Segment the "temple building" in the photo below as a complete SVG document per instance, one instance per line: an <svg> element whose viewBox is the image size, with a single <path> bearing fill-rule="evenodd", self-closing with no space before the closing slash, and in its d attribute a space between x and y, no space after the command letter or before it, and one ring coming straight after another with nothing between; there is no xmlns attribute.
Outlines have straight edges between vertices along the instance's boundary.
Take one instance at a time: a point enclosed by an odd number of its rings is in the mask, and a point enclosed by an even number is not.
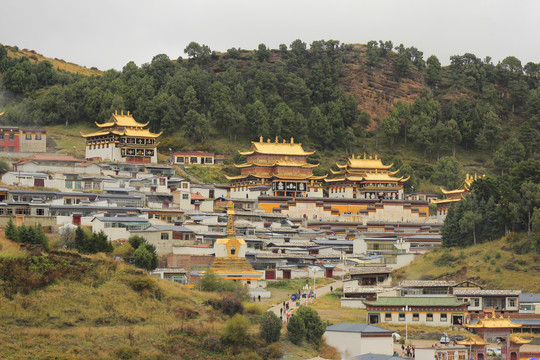
<svg viewBox="0 0 540 360"><path fill-rule="evenodd" d="M368 158L365 153L363 158L354 156L350 157L345 165L336 164L339 169L338 171L331 171L335 177L330 179L325 179L329 186L329 198L344 198L375 199L404 200L404 184L410 177L394 177L400 170L390 171L393 165L383 165L381 160L376 156Z"/></svg>
<svg viewBox="0 0 540 360"><path fill-rule="evenodd" d="M520 360L520 347L531 342L532 340L523 339L517 334L511 332L515 329L520 329L523 325L512 322L509 318L505 318L501 315L498 317L493 313L491 318L487 315L474 323L465 324L465 328L476 331L477 335L472 335L462 341L457 341L458 344L467 346L470 350L469 359L478 360L487 360L486 346L489 345L488 338L497 338L501 339L501 358L508 360Z"/></svg>
<svg viewBox="0 0 540 360"><path fill-rule="evenodd" d="M300 143L295 143L293 137L288 144L285 140L279 142L277 136L274 143L261 137L259 142L253 142L249 151L239 153L247 157L247 163L234 165L241 170L241 175L227 178L231 181L231 198L249 198L249 192L256 187L266 186L274 196L306 197L323 197L322 180L327 176L314 176L312 170L319 165L307 163L307 157L316 151L309 152L305 151Z"/></svg>
<svg viewBox="0 0 540 360"><path fill-rule="evenodd" d="M258 287L258 280L263 280L264 273L261 271L256 271L245 257L247 246L244 240L236 237L234 226L234 206L232 201L229 201L227 207L228 222L227 223L227 237L217 240L214 245L215 259L211 266L211 270L218 276L222 277L229 280L240 281L244 284L250 287Z"/></svg>
<svg viewBox="0 0 540 360"><path fill-rule="evenodd" d="M440 200L433 201L433 203L437 204L437 216L442 218L446 217L448 210L452 204L461 201L469 191L472 183L478 179L485 177L485 175L479 176L477 174L471 175L467 173L465 179L462 183L457 189L453 190L446 190L442 187L440 188L445 198Z"/></svg>
<svg viewBox="0 0 540 360"><path fill-rule="evenodd" d="M81 134L86 140L86 159L92 159L105 160L115 162L142 163L157 163L157 144L156 140L162 133L155 134L146 129L148 122L144 124L136 122L128 110L126 115L122 110L120 114L116 110L109 121L103 124L95 123L99 130L95 132L87 134Z"/></svg>

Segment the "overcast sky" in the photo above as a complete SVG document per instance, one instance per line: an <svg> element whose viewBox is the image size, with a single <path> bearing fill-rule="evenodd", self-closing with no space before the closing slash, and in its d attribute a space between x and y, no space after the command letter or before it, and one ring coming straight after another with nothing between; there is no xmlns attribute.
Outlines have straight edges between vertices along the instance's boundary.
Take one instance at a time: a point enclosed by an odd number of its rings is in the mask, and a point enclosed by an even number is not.
<svg viewBox="0 0 540 360"><path fill-rule="evenodd" d="M89 67L95 66L102 70L113 68L121 70L127 62L133 61L138 65L148 62L156 55L163 53L174 59L184 55L183 50L190 41L208 45L212 50L225 51L230 48L255 49L261 42L274 49L283 43L288 45L297 38L309 44L314 40L333 39L346 43L366 43L371 40L390 40L396 45L415 46L424 53L424 60L434 53L443 64L448 64L450 56L470 52L481 58L491 56L495 63L510 55L515 56L524 64L530 61L540 64L539 27L540 1L536 0L349 0L269 0L265 1L249 0L86 0L2 0L0 4L0 43L30 49L49 57L62 59Z"/></svg>

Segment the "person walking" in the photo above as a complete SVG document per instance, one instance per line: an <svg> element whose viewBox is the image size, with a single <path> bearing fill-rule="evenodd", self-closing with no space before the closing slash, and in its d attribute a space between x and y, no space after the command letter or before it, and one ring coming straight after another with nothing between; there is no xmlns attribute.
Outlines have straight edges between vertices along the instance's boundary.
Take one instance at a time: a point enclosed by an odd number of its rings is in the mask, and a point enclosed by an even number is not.
<svg viewBox="0 0 540 360"><path fill-rule="evenodd" d="M259 294L258 296L258 300L260 303L261 299L261 297Z"/></svg>

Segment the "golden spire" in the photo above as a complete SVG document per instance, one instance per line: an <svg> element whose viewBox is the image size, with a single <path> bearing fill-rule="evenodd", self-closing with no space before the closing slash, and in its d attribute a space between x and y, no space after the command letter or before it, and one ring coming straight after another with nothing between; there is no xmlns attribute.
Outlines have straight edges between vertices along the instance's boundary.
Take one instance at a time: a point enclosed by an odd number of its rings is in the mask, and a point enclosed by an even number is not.
<svg viewBox="0 0 540 360"><path fill-rule="evenodd" d="M260 136L260 143L263 143L264 139L263 140L263 136Z"/></svg>
<svg viewBox="0 0 540 360"><path fill-rule="evenodd" d="M228 217L227 226L227 233L226 231L227 237L231 238L235 236L234 223L234 218L233 220L234 214L234 205L231 199L228 203L227 206L227 213Z"/></svg>
<svg viewBox="0 0 540 360"><path fill-rule="evenodd" d="M292 136L290 139L291 144L294 144L294 139Z"/></svg>
<svg viewBox="0 0 540 360"><path fill-rule="evenodd" d="M277 135L275 138L275 143L278 143L279 142L278 137Z"/></svg>

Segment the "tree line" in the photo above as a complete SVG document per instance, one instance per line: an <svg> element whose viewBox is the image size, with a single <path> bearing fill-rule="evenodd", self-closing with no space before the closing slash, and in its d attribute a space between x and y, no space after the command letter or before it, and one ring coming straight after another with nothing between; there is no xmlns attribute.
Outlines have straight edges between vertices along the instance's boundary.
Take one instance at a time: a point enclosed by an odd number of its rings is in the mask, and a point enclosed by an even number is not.
<svg viewBox="0 0 540 360"><path fill-rule="evenodd" d="M412 104L397 101L377 127L392 145L401 138L422 149L426 158L428 154L455 154L456 147L484 149L494 156L501 171L508 171L514 164L509 154L528 156L537 151L540 127L540 64L529 63L522 65L519 59L509 56L497 65L488 57L481 59L470 53L452 56L450 65L444 68L433 54L424 61L423 52L414 47L396 46L390 41L370 41L364 49L333 40L314 41L309 46L299 39L272 51L263 44L251 51L232 48L219 54L204 45L192 42L184 50L187 58L170 59L165 53L154 56L151 62L138 66L133 62L127 63L121 71L109 70L98 76L75 75L54 69L48 60L33 64L26 57L8 58L6 48L0 46L0 86L9 92L4 118L7 123L37 125L87 123L106 120L116 109L128 109L142 122L149 121L152 131L163 131L167 134L178 131L195 144L202 145L209 139L225 137L230 140L280 137L285 139L294 138L320 150L333 149L351 151L359 146L371 120L354 95L343 91L343 84L348 64L361 64L360 71L372 71L384 67L394 70L388 75L398 82L407 77L419 78L425 86L421 96Z"/></svg>

